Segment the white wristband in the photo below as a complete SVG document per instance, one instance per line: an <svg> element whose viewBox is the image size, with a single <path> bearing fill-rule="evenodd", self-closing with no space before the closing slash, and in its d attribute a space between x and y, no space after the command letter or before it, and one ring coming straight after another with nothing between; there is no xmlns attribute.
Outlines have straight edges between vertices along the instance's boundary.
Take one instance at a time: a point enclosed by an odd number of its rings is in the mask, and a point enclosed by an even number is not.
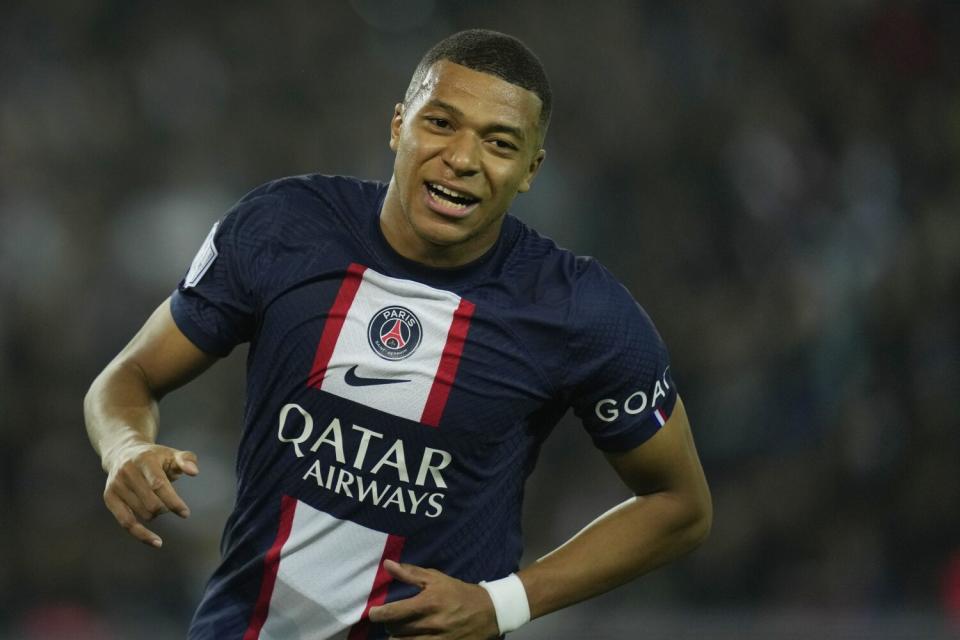
<svg viewBox="0 0 960 640"><path fill-rule="evenodd" d="M500 634L506 633L517 629L530 620L530 610L525 590L521 580L514 572L508 576L491 582L482 581L478 584L487 591L493 603Z"/></svg>

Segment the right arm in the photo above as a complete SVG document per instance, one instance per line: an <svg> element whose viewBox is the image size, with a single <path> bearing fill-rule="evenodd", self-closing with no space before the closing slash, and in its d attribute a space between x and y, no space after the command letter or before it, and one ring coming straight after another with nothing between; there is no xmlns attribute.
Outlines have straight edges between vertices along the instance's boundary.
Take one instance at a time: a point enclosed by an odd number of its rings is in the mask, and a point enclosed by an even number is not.
<svg viewBox="0 0 960 640"><path fill-rule="evenodd" d="M87 433L108 477L104 494L105 503L120 525L134 537L150 546L161 547L161 538L142 524L169 510L187 518L189 510L170 483L184 474L193 476L199 473L196 456L192 453L156 444L159 417L158 402L168 392L185 384L211 366L218 358L199 350L179 329L172 318L169 299L158 307L131 341L107 366L93 382L84 400L84 410Z"/></svg>

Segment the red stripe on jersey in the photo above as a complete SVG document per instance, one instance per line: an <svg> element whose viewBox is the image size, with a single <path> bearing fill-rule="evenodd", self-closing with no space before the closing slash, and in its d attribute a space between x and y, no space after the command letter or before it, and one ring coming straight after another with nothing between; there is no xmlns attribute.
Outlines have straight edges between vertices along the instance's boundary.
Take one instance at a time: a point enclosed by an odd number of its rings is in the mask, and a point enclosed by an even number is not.
<svg viewBox="0 0 960 640"><path fill-rule="evenodd" d="M382 605L386 602L388 587L392 578L383 565L383 561L387 559L399 562L405 538L393 535L388 535L373 586L367 603L359 621L350 629L347 640L364 640L368 639L371 624L369 620L369 610L373 607Z"/></svg>
<svg viewBox="0 0 960 640"><path fill-rule="evenodd" d="M432 386L426 401L420 422L429 426L438 427L442 415L456 376L470 323L475 308L474 304L462 298L454 314L445 345Z"/></svg>
<svg viewBox="0 0 960 640"><path fill-rule="evenodd" d="M260 593L257 601L248 627L242 640L257 640L261 630L266 620L280 562L281 551L291 532L297 500L287 495L282 495L281 510L277 536L273 544L265 555L264 564L264 574L262 580Z"/></svg>
<svg viewBox="0 0 960 640"><path fill-rule="evenodd" d="M321 386L328 365L347 315L362 281L363 274L367 267L351 262L327 318L317 349L312 369L308 378L307 386L317 388Z"/></svg>

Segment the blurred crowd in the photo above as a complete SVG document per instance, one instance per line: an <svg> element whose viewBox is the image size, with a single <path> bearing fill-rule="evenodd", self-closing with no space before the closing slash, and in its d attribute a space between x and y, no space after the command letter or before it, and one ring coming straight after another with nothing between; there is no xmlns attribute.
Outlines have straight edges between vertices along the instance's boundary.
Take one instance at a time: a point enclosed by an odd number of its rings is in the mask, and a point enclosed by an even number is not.
<svg viewBox="0 0 960 640"><path fill-rule="evenodd" d="M201 476L178 483L194 514L186 521L161 520L164 550L141 547L119 529L101 503L104 476L83 432L81 400L91 380L176 285L213 222L249 188L283 175L321 171L388 180L393 162L387 143L389 117L419 57L433 42L458 29L481 26L516 34L540 54L554 86L555 108L543 170L531 192L518 198L514 213L570 249L599 257L646 307L672 350L673 368L714 494L716 515L712 538L689 558L564 615L568 632L523 630L516 637L608 637L602 620L660 620L667 638L687 623L717 629L781 612L798 612L796 628L840 616L851 633L891 614L902 623L876 626L872 637L939 637L960 630L960 3L931 1L603 2L381 0L206 3L86 2L52 1L7 6L0 24L0 609L0 638L180 638L217 556L220 531L233 499L233 464L243 405L243 348L162 404L162 441L199 453ZM576 422L568 416L547 443L529 484L525 531L530 560L545 552L627 494ZM693 612L674 624L662 619L677 612Z"/></svg>

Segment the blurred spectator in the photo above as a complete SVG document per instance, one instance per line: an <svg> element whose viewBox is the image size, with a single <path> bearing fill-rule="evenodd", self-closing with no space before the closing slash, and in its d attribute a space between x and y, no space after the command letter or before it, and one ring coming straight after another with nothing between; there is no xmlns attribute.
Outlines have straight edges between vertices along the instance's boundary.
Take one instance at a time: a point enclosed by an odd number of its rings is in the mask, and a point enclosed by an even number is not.
<svg viewBox="0 0 960 640"><path fill-rule="evenodd" d="M534 190L517 201L516 213L576 252L595 254L628 284L664 332L715 497L714 535L696 555L623 591L571 610L584 625L602 610L610 629L632 616L637 599L663 612L691 608L706 617L676 623L723 633L738 622L708 618L718 608L764 612L822 612L922 613L924 622L872 626L859 617L844 624L885 637L938 637L940 619L958 614L956 553L960 529L960 6L949 2L577 3L307 2L285 0L268 4L238 3L225 12L195 5L52 2L11 7L0 25L0 472L0 637L48 638L175 637L183 631L217 552L219 531L232 499L232 458L242 421L242 352L164 402L162 438L199 452L203 476L181 482L192 519L159 523L167 544L157 553L124 537L100 502L104 477L83 433L80 403L88 383L175 285L214 220L245 191L275 176L316 171L388 179L392 160L386 145L388 119L421 52L441 35L470 25L500 29L526 40L544 61L557 93L544 170ZM527 538L531 558L564 540L575 526L624 494L598 453L584 459L585 436L572 419L558 427L529 486ZM832 636L810 621L810 638ZM596 490L577 489L586 475Z"/></svg>

